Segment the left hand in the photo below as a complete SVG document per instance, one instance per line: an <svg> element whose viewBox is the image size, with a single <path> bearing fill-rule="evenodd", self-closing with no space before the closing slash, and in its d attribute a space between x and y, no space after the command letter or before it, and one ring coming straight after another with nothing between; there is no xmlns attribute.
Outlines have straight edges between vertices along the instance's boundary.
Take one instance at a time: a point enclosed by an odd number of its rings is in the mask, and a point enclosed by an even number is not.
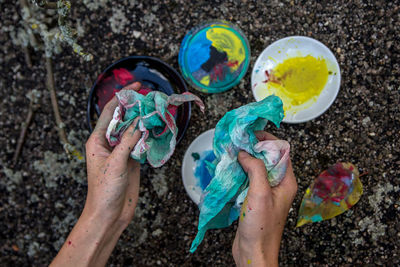
<svg viewBox="0 0 400 267"><path fill-rule="evenodd" d="M106 131L113 116L114 111L118 104L115 96L105 107L92 134L86 144L86 154L88 181L88 192L84 209L78 221L72 230L58 254L50 266L104 266L123 231L133 218L138 199L140 179L140 164L129 156L141 136L140 130L135 131L136 121L126 130L119 144L112 149L106 139ZM140 90L140 83L134 83L123 89Z"/></svg>
<svg viewBox="0 0 400 267"><path fill-rule="evenodd" d="M136 121L126 130L119 144L112 149L109 145L105 137L107 128L112 118L115 108L119 104L115 96L105 107L92 134L86 144L86 150L88 181L88 194L85 206L86 209L102 217L105 222L110 223L117 222L126 227L133 218L134 212L138 199L140 180L140 164L129 156L131 152L141 136L140 131L135 131ZM135 90L140 90L140 83L135 83L129 87Z"/></svg>

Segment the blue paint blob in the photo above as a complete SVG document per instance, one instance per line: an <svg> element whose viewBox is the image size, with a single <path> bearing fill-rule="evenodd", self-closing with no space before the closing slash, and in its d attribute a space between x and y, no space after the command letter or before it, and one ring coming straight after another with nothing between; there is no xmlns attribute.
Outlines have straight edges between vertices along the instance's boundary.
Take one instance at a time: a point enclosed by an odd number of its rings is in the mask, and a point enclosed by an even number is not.
<svg viewBox="0 0 400 267"><path fill-rule="evenodd" d="M197 180L198 187L199 185L202 190L203 190L207 187L214 175L215 166L212 162L217 158L214 154L213 150L208 150L201 153L200 154L200 158L196 162L196 166L195 170L194 175Z"/></svg>
<svg viewBox="0 0 400 267"><path fill-rule="evenodd" d="M315 214L317 215L313 215L311 218L312 222L318 222L323 220L322 216L319 214Z"/></svg>
<svg viewBox="0 0 400 267"><path fill-rule="evenodd" d="M134 80L141 82L142 85L152 90L164 92L168 95L175 93L169 80L156 70L152 68L145 62L141 62L130 72L134 76Z"/></svg>
<svg viewBox="0 0 400 267"><path fill-rule="evenodd" d="M187 66L189 70L189 72L194 72L200 69L201 65L203 64L209 59L210 49L212 42L206 38L206 31L203 31L195 36L195 38L187 49Z"/></svg>

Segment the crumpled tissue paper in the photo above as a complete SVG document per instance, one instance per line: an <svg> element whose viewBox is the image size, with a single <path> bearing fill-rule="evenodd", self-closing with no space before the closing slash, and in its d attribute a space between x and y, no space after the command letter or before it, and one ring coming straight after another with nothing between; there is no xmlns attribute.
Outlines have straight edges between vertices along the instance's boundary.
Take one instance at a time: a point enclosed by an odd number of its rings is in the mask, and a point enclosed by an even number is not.
<svg viewBox="0 0 400 267"><path fill-rule="evenodd" d="M213 148L216 159L213 163L216 164L214 176L211 180L210 184L204 190L199 208L200 208L200 214L198 226L198 232L192 244L190 252L194 252L202 241L207 230L226 227L238 218L241 206L247 194L249 183L247 175L243 170L237 159L238 154L241 149L245 151L254 157L263 160L268 173L268 180L271 186L276 186L281 182L285 175L288 163L290 146L288 142L283 140L269 140L259 142L253 131L263 130L269 120L273 122L278 128L284 116L282 100L276 96L270 96L261 101L252 103L227 112L224 116L216 125L213 144Z"/></svg>
<svg viewBox="0 0 400 267"><path fill-rule="evenodd" d="M116 93L119 104L115 110L111 121L107 130L106 136L111 146L115 146L119 143L122 136L125 131L134 121L139 116L137 127L143 134L134 148L131 153L131 157L141 163L147 162L153 167L160 167L166 163L173 153L176 145L176 139L178 131L174 116L177 106L189 101L194 101L204 113L204 105L200 98L190 93L186 92L182 94L173 94L169 96L162 92L158 91L152 91L144 95L132 90L122 90Z"/></svg>

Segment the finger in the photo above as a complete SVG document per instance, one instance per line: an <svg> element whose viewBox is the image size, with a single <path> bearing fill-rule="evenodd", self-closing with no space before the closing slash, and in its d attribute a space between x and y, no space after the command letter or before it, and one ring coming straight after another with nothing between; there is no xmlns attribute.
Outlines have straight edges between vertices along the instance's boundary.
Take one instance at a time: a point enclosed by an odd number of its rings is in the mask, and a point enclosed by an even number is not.
<svg viewBox="0 0 400 267"><path fill-rule="evenodd" d="M131 90L138 91L141 87L141 83L139 82L135 82L133 83L128 85L123 88L122 90Z"/></svg>
<svg viewBox="0 0 400 267"><path fill-rule="evenodd" d="M259 141L270 140L277 140L279 139L275 136L267 132L263 131L256 131L254 132L256 136Z"/></svg>
<svg viewBox="0 0 400 267"><path fill-rule="evenodd" d="M113 116L115 109L118 105L118 101L116 96L114 96L106 105L103 109L103 110L96 124L94 131L95 132L105 137L105 134L109 124Z"/></svg>
<svg viewBox="0 0 400 267"><path fill-rule="evenodd" d="M256 194L263 193L261 194L270 193L271 189L267 179L267 171L263 161L255 158L250 155L244 151L240 151L238 156L238 160L243 169L248 175L250 183L249 194L258 193Z"/></svg>
<svg viewBox="0 0 400 267"><path fill-rule="evenodd" d="M127 198L126 200L131 204L135 206L136 206L137 197L139 192L140 182L140 164L138 161L134 160L130 157L128 160L128 167L127 165L128 171L128 177Z"/></svg>
<svg viewBox="0 0 400 267"><path fill-rule="evenodd" d="M113 161L115 161L117 165L118 164L122 162L126 164L127 164L129 156L131 152L141 137L141 133L138 129L137 131L136 128L137 120L135 120L128 128L123 135L120 142L114 149L111 156Z"/></svg>
<svg viewBox="0 0 400 267"><path fill-rule="evenodd" d="M290 206L293 201L297 191L297 182L294 174L293 171L291 160L289 159L288 165L285 177L284 178L279 185L273 188L272 189L273 192L275 197L280 200L285 202Z"/></svg>

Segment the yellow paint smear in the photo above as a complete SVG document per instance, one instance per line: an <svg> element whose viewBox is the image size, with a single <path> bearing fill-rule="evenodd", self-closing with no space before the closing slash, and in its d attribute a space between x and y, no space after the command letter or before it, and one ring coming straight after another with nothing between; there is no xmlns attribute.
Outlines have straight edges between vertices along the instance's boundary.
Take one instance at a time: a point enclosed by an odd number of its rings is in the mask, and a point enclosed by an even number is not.
<svg viewBox="0 0 400 267"><path fill-rule="evenodd" d="M237 36L231 31L227 29L215 27L208 30L206 34L207 39L211 41L213 46L220 52L226 52L230 62L234 62L238 61L236 65L231 67L234 72L245 59L245 51L242 42L238 36Z"/></svg>
<svg viewBox="0 0 400 267"><path fill-rule="evenodd" d="M271 71L267 85L267 90L263 89L269 93L267 95L274 94L280 97L284 104L284 110L294 113L301 109L307 108L315 102L325 86L328 80L329 73L325 59L313 57L309 55L304 57L293 57L287 59L278 65Z"/></svg>
<svg viewBox="0 0 400 267"><path fill-rule="evenodd" d="M247 206L248 204L247 195L242 205L240 215L240 221L244 221L243 220L245 216L246 210L247 212Z"/></svg>
<svg viewBox="0 0 400 267"><path fill-rule="evenodd" d="M209 86L210 82L210 76L208 75L204 76L200 81L200 83L206 86Z"/></svg>

